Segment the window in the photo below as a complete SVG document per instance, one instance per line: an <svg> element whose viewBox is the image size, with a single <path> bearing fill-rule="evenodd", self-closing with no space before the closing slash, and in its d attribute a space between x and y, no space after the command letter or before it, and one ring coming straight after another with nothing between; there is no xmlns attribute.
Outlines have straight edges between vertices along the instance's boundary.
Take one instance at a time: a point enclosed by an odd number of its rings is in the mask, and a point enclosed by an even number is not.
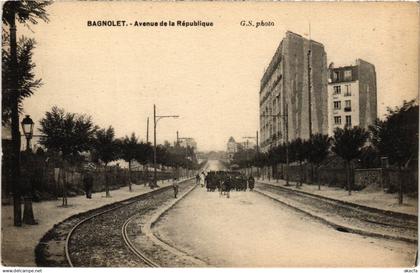
<svg viewBox="0 0 420 273"><path fill-rule="evenodd" d="M346 122L345 126L347 127L351 127L352 126L351 123L351 117L352 116L348 115L346 117Z"/></svg>
<svg viewBox="0 0 420 273"><path fill-rule="evenodd" d="M345 70L344 73L344 80L352 80L352 71L350 70Z"/></svg>
<svg viewBox="0 0 420 273"><path fill-rule="evenodd" d="M334 124L337 125L341 125L341 116L335 116L334 119Z"/></svg>
<svg viewBox="0 0 420 273"><path fill-rule="evenodd" d="M344 96L351 96L351 85L345 85L345 89Z"/></svg>
<svg viewBox="0 0 420 273"><path fill-rule="evenodd" d="M341 101L334 101L334 110L340 110L341 108Z"/></svg>
<svg viewBox="0 0 420 273"><path fill-rule="evenodd" d="M344 111L349 112L351 111L351 100L346 100L345 102L345 106Z"/></svg>
<svg viewBox="0 0 420 273"><path fill-rule="evenodd" d="M341 93L341 86L335 86L333 87L334 91L334 95L342 94Z"/></svg>
<svg viewBox="0 0 420 273"><path fill-rule="evenodd" d="M336 71L334 72L333 73L333 81L338 81L339 79L339 73L340 72Z"/></svg>

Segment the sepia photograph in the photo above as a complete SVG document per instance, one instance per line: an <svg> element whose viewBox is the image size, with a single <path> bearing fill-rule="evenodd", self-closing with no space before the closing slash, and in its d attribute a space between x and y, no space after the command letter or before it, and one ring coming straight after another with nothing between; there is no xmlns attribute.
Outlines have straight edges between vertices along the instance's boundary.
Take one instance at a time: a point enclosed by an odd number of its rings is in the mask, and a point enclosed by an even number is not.
<svg viewBox="0 0 420 273"><path fill-rule="evenodd" d="M161 268L166 271L174 268L253 269L338 269L393 269L397 272L417 272L418 246L419 56L419 7L417 2L391 2L113 1L23 1L2 1L1 260L2 272L39 272L73 267L90 271L97 267L107 270Z"/></svg>

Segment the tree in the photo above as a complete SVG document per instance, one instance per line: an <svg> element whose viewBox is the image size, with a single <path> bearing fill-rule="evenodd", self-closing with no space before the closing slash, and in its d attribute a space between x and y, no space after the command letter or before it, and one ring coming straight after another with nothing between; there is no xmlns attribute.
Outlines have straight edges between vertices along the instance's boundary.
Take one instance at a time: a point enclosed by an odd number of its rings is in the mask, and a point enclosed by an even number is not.
<svg viewBox="0 0 420 273"><path fill-rule="evenodd" d="M61 153L63 159L74 163L74 159L78 157L81 152L90 150L95 133L98 128L93 122L90 116L83 115L67 112L63 109L55 106L50 111L46 112L45 117L41 119L39 131L44 135L39 142L51 152Z"/></svg>
<svg viewBox="0 0 420 273"><path fill-rule="evenodd" d="M150 143L146 143L140 142L138 145L138 153L137 151L135 160L146 167L146 182L148 178L147 164L153 161L153 148Z"/></svg>
<svg viewBox="0 0 420 273"><path fill-rule="evenodd" d="M390 163L397 165L400 171L407 168L410 162L414 160L418 160L418 144L419 140L418 136L419 128L419 106L414 100L403 103L402 107L397 107L394 109L388 109L388 113L384 121L377 120L373 126L370 126L371 137L373 145L380 155L388 157ZM399 202L401 205L403 201L403 179L400 179Z"/></svg>
<svg viewBox="0 0 420 273"><path fill-rule="evenodd" d="M257 173L258 179L260 176L260 168L261 168L268 165L268 158L267 153L257 152L259 153L256 153L253 159L253 163L258 169L257 168Z"/></svg>
<svg viewBox="0 0 420 273"><path fill-rule="evenodd" d="M32 60L33 49L35 48L35 40L22 37L17 45L17 52L18 94L17 103L18 109L18 113L21 113L23 109L22 104L23 99L32 95L34 91L42 85L41 79L35 79L34 71L35 65ZM3 43L2 52L2 126L11 126L11 116L16 92L12 88L14 85L12 81L14 77L12 73L12 66L11 62L12 60L10 52L5 49L7 48ZM32 193L25 193L25 201L23 222L27 224L33 224L37 222L33 219L32 204ZM19 213L18 211L17 218Z"/></svg>
<svg viewBox="0 0 420 273"><path fill-rule="evenodd" d="M337 127L334 131L332 151L345 160L346 164L346 178L347 184L348 194L351 195L351 184L350 171L351 173L350 164L351 160L357 158L361 155L362 149L366 142L368 138L369 134L363 128L357 127L349 128L347 127L343 129Z"/></svg>
<svg viewBox="0 0 420 273"><path fill-rule="evenodd" d="M129 165L129 191L132 191L132 181L131 168L133 160L135 160L140 163L144 165L151 161L153 154L153 149L150 144L142 143L144 142L139 142L137 138L133 132L130 137L126 136L122 139L118 140L118 144L121 158L126 161Z"/></svg>
<svg viewBox="0 0 420 273"><path fill-rule="evenodd" d="M49 2L41 2L24 0L22 1L7 1L3 6L3 14L2 21L5 26L9 26L10 50L10 88L11 92L10 105L11 126L13 147L12 152L12 169L11 173L13 189L14 215L14 226L21 226L22 222L21 207L20 201L21 197L19 181L20 177L20 147L19 116L19 99L20 95L19 84L17 48L16 37L16 19L21 23L25 24L29 22L36 25L38 18L46 22L48 21L48 16L44 8L51 3Z"/></svg>
<svg viewBox="0 0 420 273"><path fill-rule="evenodd" d="M23 110L22 103L24 99L31 96L35 91L37 89L42 86L42 79L35 79L34 69L36 66L32 60L34 48L35 50L36 43L34 39L29 39L25 37L21 37L17 45L18 88L19 92L18 101L18 111L20 114ZM2 124L3 126L11 124L12 105L13 103L14 95L12 87L13 85L12 81L13 77L11 70L12 67L10 51L7 51L3 45L2 52Z"/></svg>
<svg viewBox="0 0 420 273"><path fill-rule="evenodd" d="M132 161L136 159L138 153L139 147L138 138L136 137L134 132L133 132L130 137L126 136L121 140L118 143L120 147L121 158L127 162L128 162L129 168L129 180L128 178L129 183L128 183L130 193L132 190L132 182L131 169Z"/></svg>
<svg viewBox="0 0 420 273"><path fill-rule="evenodd" d="M317 133L319 134L312 135L307 146L307 148L309 151L307 155L308 156L308 160L310 163L315 165L316 171L316 179L318 186L318 190L322 189L321 188L321 183L319 177L319 168L321 163L327 158L330 144L329 140L330 140L328 136L326 135L321 134Z"/></svg>
<svg viewBox="0 0 420 273"><path fill-rule="evenodd" d="M299 187L303 185L303 182L305 178L305 172L303 168L303 163L308 157L309 151L309 141L303 140L300 138L298 138L293 141L290 143L291 148L290 150L292 154L292 158L294 158L294 160L299 162L300 170L300 181L296 183L296 187Z"/></svg>
<svg viewBox="0 0 420 273"><path fill-rule="evenodd" d="M106 197L111 197L109 192L109 188L107 168L108 163L117 159L118 157L118 144L115 138L115 132L113 127L109 126L107 129L103 129L97 130L95 134L95 138L93 142L94 151L97 158L103 162L105 166L105 185Z"/></svg>
<svg viewBox="0 0 420 273"><path fill-rule="evenodd" d="M61 158L63 161L62 176L61 176L63 183L63 206L67 206L67 184L65 174L68 164L73 165L80 160L80 153L89 150L91 146L97 126L93 124L92 120L90 116L80 115L74 113L64 112L66 111L55 106L48 112L46 112L45 117L41 119L39 131L45 136L39 142L46 147L49 153L57 154L57 155L61 154Z"/></svg>

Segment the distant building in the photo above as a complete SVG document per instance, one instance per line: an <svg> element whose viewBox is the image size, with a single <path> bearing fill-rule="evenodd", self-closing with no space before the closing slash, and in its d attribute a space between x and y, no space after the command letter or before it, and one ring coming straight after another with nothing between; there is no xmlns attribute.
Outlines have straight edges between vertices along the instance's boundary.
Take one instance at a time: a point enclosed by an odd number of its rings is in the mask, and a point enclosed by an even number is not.
<svg viewBox="0 0 420 273"><path fill-rule="evenodd" d="M229 161L231 161L233 159L233 155L238 151L238 144L231 135L227 143L227 156Z"/></svg>
<svg viewBox="0 0 420 273"><path fill-rule="evenodd" d="M367 129L369 125L373 124L377 116L377 90L375 66L363 60L357 59L355 65L335 68L331 63L329 70L328 101L328 114L329 126L328 134L332 135L335 128L353 127L358 126Z"/></svg>
<svg viewBox="0 0 420 273"><path fill-rule="evenodd" d="M286 141L286 133L289 141L299 137L305 139L309 138L310 134L320 133L327 134L328 128L327 100L328 96L327 88L328 84L327 61L326 53L322 44L315 41L304 38L300 35L288 31L278 47L261 80L260 91L260 146L262 151L267 151L271 146L275 146Z"/></svg>
<svg viewBox="0 0 420 273"><path fill-rule="evenodd" d="M197 151L197 142L192 138L182 138L184 139L179 139L179 145L182 147L189 147L193 148L194 151Z"/></svg>

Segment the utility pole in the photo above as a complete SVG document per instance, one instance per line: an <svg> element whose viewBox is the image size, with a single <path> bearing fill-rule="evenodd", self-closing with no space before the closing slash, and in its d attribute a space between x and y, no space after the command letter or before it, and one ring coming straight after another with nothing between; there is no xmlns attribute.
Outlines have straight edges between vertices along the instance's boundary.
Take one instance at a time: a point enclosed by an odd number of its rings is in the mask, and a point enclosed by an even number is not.
<svg viewBox="0 0 420 273"><path fill-rule="evenodd" d="M156 122L157 124L156 117L156 107L157 106L153 105L154 117L154 152L154 162L153 160L154 166L154 177L153 181L150 185L151 188L154 188L157 184L157 170L156 166L157 162L156 141Z"/></svg>
<svg viewBox="0 0 420 273"><path fill-rule="evenodd" d="M309 49L307 54L308 72L308 106L309 112L308 110L309 132L309 139L312 135L312 104L311 99L312 101L311 94L311 88L312 90L311 81L311 69L312 71L311 64L312 45L311 36L311 26L309 22Z"/></svg>
<svg viewBox="0 0 420 273"><path fill-rule="evenodd" d="M259 133L257 129L256 134L256 149L258 155L259 153Z"/></svg>
<svg viewBox="0 0 420 273"><path fill-rule="evenodd" d="M147 131L146 136L146 143L149 143L149 117L147 117L147 129L146 133Z"/></svg>
<svg viewBox="0 0 420 273"><path fill-rule="evenodd" d="M249 161L249 139L256 139L257 154L258 152L258 130L257 133L256 137L246 136L242 138L246 139L246 160L247 162L246 175L248 175L247 173L247 169L249 166L248 159ZM251 176L252 174L252 165L251 167Z"/></svg>
<svg viewBox="0 0 420 273"><path fill-rule="evenodd" d="M156 138L156 131L157 123L160 119L165 118L177 118L180 116L176 115L156 115L156 106L154 103L153 107L154 129L154 146L153 144L154 150L154 158L153 156L154 162L154 178L150 185L151 188L157 187L157 157Z"/></svg>
<svg viewBox="0 0 420 273"><path fill-rule="evenodd" d="M185 164L186 170L186 176L188 176L188 170L187 166L188 160L188 148L191 146L188 146L188 142L186 141L191 140L194 138L188 137L179 137L179 133L177 130L177 143L179 146L179 141L181 140L185 140L185 162L186 166Z"/></svg>
<svg viewBox="0 0 420 273"><path fill-rule="evenodd" d="M148 185L147 184L147 180L149 179L148 174L148 161L146 161L145 168L145 179L144 186ZM146 139L146 143L148 146L149 142L149 117L147 117L147 122Z"/></svg>
<svg viewBox="0 0 420 273"><path fill-rule="evenodd" d="M287 168L286 177L286 186L289 186L289 151L288 134L288 105L286 102L285 108L284 121L285 126L286 142L286 164Z"/></svg>
<svg viewBox="0 0 420 273"><path fill-rule="evenodd" d="M259 132L257 129L256 134L256 147L257 157L258 159L256 160L259 160ZM257 166L257 176L259 180L260 177L260 169L258 165Z"/></svg>

